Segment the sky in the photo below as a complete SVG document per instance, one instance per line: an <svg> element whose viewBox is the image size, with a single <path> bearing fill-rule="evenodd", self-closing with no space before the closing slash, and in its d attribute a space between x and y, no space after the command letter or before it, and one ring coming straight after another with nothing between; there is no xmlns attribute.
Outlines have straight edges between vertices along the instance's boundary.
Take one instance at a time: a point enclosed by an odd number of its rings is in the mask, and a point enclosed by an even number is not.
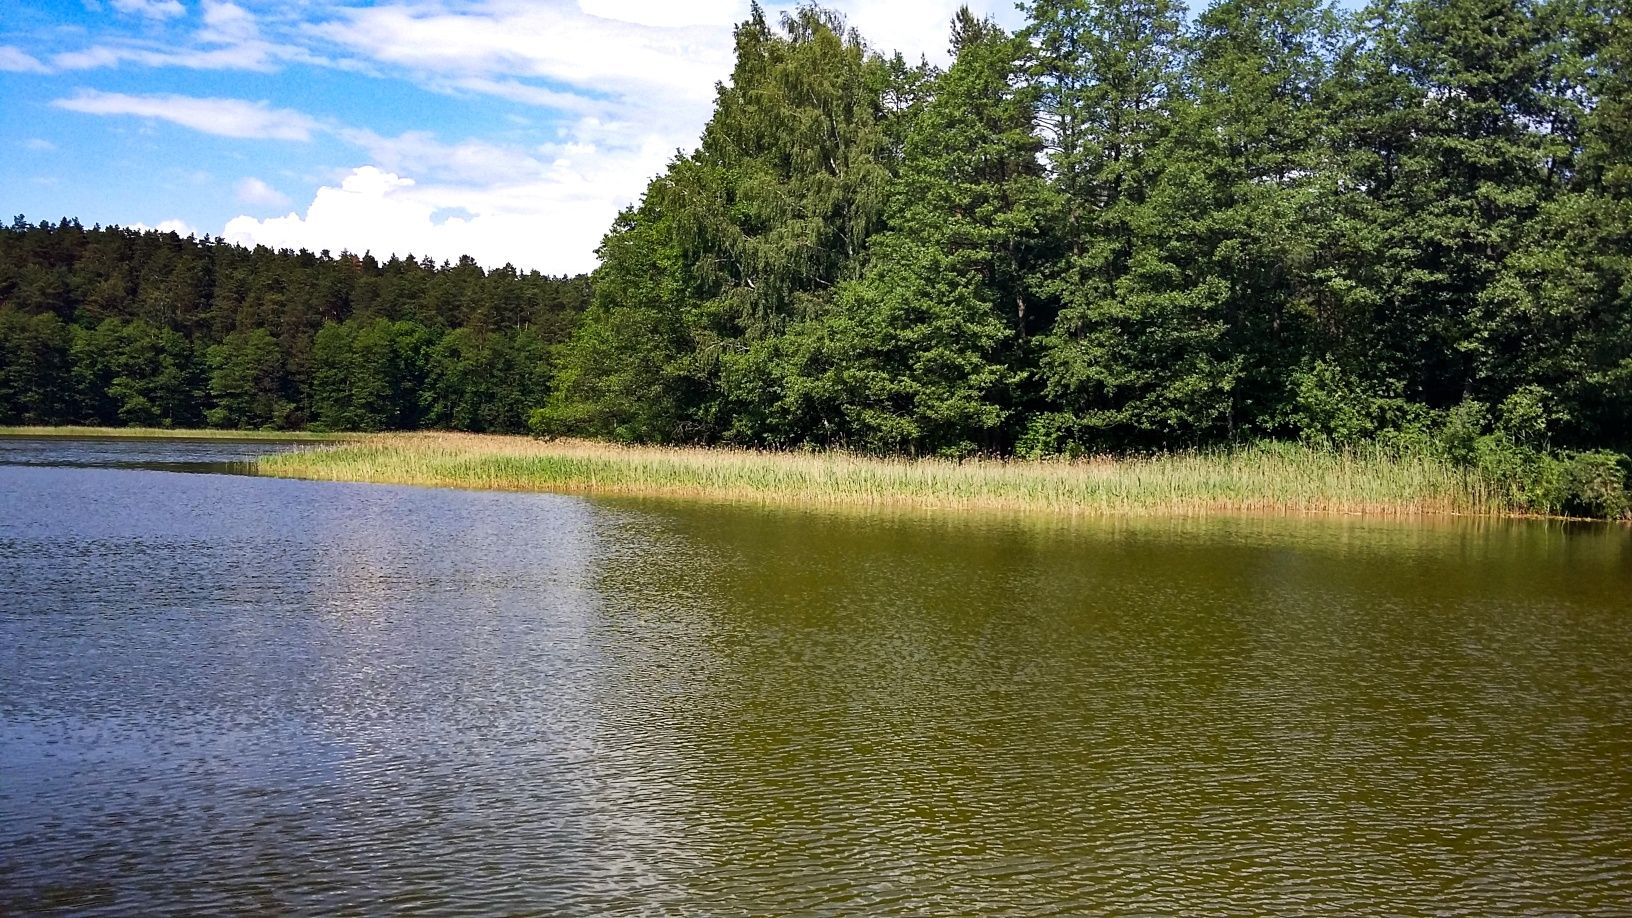
<svg viewBox="0 0 1632 918"><path fill-rule="evenodd" d="M747 15L748 0L396 0L363 4L240 0L0 0L0 210L35 221L74 217L86 224L155 227L276 247L456 258L558 274L591 270L596 246L620 209L634 202L678 150L691 151L711 110L715 85L731 71L731 27ZM841 1L824 4L844 12L875 48L944 63L948 23L960 0ZM1010 0L981 0L969 6L1013 28L1019 20ZM766 2L772 16L793 4Z"/></svg>

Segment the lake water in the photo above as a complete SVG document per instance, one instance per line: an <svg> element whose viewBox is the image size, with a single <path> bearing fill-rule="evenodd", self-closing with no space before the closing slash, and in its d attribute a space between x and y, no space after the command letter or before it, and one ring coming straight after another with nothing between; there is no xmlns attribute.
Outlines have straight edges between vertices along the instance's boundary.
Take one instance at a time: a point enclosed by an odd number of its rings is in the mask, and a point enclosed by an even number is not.
<svg viewBox="0 0 1632 918"><path fill-rule="evenodd" d="M1609 525L1301 519L1043 521L781 512L188 474L277 444L0 440L0 913L644 913L1632 915L1632 534Z"/></svg>

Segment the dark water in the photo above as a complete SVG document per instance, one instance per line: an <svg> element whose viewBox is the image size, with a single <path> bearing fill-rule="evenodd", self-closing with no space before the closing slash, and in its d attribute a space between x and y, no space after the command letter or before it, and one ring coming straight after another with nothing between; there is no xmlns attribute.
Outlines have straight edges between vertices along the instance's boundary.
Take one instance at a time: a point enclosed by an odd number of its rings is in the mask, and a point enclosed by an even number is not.
<svg viewBox="0 0 1632 918"><path fill-rule="evenodd" d="M1632 914L1632 536L1618 527L1313 520L1126 521L1067 524L797 514L31 464L0 468L0 913L317 913L346 912L1350 915ZM56 461L86 465L133 462L120 446L53 443ZM137 465L166 461L149 443Z"/></svg>
<svg viewBox="0 0 1632 918"><path fill-rule="evenodd" d="M0 465L107 468L219 472L244 467L257 456L319 445L309 441L204 438L194 439L162 439L114 436L67 439L60 437L28 437L0 435Z"/></svg>

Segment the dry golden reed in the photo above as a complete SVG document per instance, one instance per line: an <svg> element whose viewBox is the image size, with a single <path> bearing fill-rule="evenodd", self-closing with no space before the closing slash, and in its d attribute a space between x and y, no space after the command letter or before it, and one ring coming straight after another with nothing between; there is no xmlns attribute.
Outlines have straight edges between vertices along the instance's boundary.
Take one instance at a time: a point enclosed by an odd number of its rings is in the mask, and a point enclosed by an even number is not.
<svg viewBox="0 0 1632 918"><path fill-rule="evenodd" d="M1298 446L1275 445L1135 458L1027 461L874 458L842 453L785 453L728 449L625 446L599 442L449 433L379 434L332 446L267 456L256 461L256 473L279 477L487 489L689 498L810 506L885 506L956 510L1036 511L1069 514L1259 512L1494 515L1511 511L1473 476L1431 457L1396 456L1380 450L1336 451Z"/></svg>

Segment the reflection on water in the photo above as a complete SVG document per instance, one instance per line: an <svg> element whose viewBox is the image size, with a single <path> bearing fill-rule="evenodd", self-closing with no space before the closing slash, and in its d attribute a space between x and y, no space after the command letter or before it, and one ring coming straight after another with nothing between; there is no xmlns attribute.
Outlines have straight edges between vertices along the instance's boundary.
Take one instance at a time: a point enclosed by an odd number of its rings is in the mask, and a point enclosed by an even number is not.
<svg viewBox="0 0 1632 918"><path fill-rule="evenodd" d="M189 439L111 436L105 437L68 438L59 436L33 437L0 434L0 466L13 465L147 469L178 471L218 471L244 465L259 456L298 449L308 449L321 445L310 440L240 439L207 438Z"/></svg>
<svg viewBox="0 0 1632 918"><path fill-rule="evenodd" d="M1136 520L1078 523L833 516L84 468L0 467L0 911L575 911L1162 913L1625 914L1632 876L1632 537L1617 527L1319 520Z"/></svg>

